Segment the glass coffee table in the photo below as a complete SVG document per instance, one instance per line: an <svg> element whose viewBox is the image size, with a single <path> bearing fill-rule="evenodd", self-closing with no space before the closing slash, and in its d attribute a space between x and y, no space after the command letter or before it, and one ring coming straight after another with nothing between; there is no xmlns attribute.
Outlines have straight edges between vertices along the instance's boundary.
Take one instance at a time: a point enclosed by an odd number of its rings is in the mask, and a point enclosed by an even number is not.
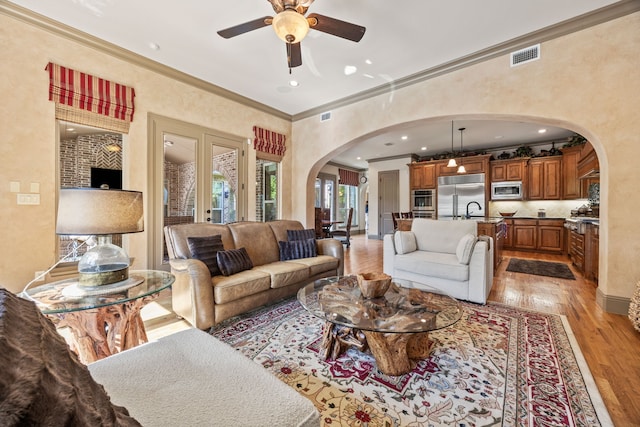
<svg viewBox="0 0 640 427"><path fill-rule="evenodd" d="M139 283L124 290L93 295L77 296L70 295L66 291L77 284L77 279L70 279L49 283L28 289L21 297L34 301L40 310L52 320L57 327L69 327L73 340L72 347L83 363L87 364L146 342L147 336L140 313L143 306L156 298L161 291L170 287L175 279L174 275L166 271L143 270L130 271L130 277L137 279Z"/></svg>
<svg viewBox="0 0 640 427"><path fill-rule="evenodd" d="M369 348L376 361L379 370L388 375L401 375L411 371L411 359L421 359L429 356L433 343L428 336L428 332L454 325L461 317L463 309L457 300L434 288L416 282L393 278L390 288L382 297L369 299L362 297L356 276L336 276L317 280L300 289L297 298L306 310L318 317L327 321L323 334L321 357L324 359L335 358L349 347L355 347L363 351Z"/></svg>

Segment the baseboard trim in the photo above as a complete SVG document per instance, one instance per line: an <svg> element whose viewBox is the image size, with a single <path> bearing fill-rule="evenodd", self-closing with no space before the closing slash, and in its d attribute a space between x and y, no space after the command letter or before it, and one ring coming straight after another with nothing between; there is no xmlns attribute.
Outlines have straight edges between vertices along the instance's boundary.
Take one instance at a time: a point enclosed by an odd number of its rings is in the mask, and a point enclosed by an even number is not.
<svg viewBox="0 0 640 427"><path fill-rule="evenodd" d="M607 295L601 292L600 287L596 291L596 303L604 310L609 313L624 315L628 314L630 302L630 298L615 296Z"/></svg>

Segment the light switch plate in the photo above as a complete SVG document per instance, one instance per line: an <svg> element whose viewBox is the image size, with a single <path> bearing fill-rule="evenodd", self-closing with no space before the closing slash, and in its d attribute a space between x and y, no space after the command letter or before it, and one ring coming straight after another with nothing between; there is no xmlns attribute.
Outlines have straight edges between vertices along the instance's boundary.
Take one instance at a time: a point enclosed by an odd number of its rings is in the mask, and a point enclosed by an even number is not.
<svg viewBox="0 0 640 427"><path fill-rule="evenodd" d="M40 194L28 194L18 193L17 196L17 204L20 205L39 205L40 203Z"/></svg>

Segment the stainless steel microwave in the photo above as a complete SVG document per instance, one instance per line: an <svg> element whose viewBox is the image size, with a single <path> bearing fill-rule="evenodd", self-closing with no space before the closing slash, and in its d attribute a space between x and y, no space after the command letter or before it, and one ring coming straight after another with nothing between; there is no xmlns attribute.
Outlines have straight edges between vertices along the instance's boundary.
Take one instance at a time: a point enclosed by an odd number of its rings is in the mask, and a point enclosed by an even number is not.
<svg viewBox="0 0 640 427"><path fill-rule="evenodd" d="M523 200L523 189L521 181L507 181L505 182L495 182L491 184L491 200Z"/></svg>

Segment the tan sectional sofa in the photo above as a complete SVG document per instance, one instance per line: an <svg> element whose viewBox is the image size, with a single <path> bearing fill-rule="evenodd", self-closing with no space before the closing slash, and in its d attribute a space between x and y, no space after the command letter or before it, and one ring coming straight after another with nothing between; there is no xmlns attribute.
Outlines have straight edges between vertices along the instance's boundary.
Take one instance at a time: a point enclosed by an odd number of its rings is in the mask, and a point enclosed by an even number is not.
<svg viewBox="0 0 640 427"><path fill-rule="evenodd" d="M172 287L172 302L174 311L197 328L205 330L226 319L258 307L296 294L300 287L319 278L344 274L344 250L341 243L334 239L316 240L317 256L284 261L280 261L280 241L288 241L287 230L305 230L300 221L288 220L278 220L270 222L240 222L229 224L218 224L200 223L165 226L165 239L170 260L171 270L176 279ZM204 237L220 235L225 250L245 248L254 267L231 275L212 275L203 261L193 258L188 242L188 237Z"/></svg>

